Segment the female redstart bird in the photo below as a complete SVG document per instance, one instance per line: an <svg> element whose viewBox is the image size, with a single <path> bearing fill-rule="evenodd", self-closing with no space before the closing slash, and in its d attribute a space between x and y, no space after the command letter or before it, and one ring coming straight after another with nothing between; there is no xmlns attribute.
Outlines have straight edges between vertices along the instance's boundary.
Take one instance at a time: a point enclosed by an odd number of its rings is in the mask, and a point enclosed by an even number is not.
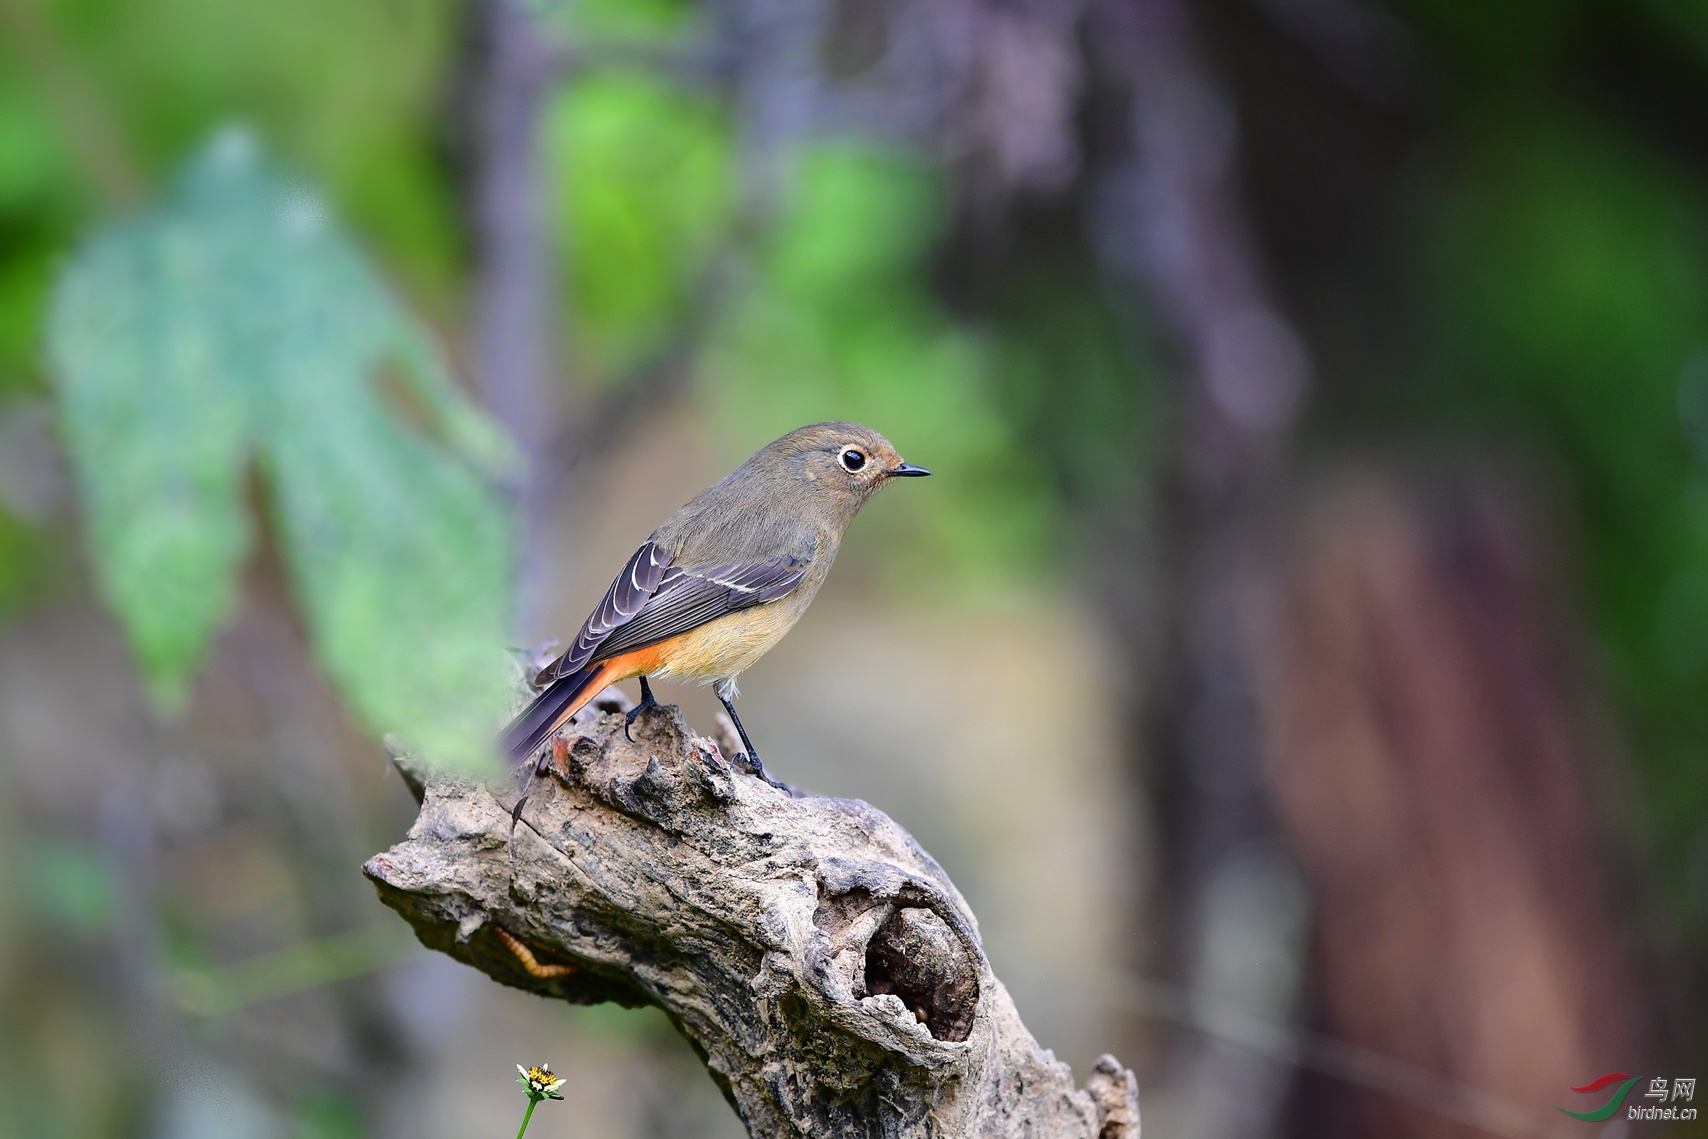
<svg viewBox="0 0 1708 1139"><path fill-rule="evenodd" d="M894 478L924 476L931 472L904 462L885 437L849 422L826 422L800 428L762 448L660 525L631 557L580 630L571 648L534 677L544 691L504 730L503 745L513 759L527 759L593 697L613 682L640 677L643 701L629 713L629 721L655 703L647 678L709 682L736 727L754 771L772 783L733 707L737 677L776 644L804 613L826 578L848 525L871 496Z"/></svg>

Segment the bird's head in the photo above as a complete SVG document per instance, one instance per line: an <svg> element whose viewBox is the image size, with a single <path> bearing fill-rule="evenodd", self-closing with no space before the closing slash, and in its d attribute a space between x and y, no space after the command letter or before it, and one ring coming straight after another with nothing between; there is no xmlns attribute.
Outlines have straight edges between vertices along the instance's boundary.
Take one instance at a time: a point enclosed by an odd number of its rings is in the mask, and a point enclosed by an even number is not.
<svg viewBox="0 0 1708 1139"><path fill-rule="evenodd" d="M886 438L865 426L848 422L825 422L799 428L769 445L753 458L778 464L812 498L834 512L845 523L879 489L896 478L928 476L929 470L906 463Z"/></svg>

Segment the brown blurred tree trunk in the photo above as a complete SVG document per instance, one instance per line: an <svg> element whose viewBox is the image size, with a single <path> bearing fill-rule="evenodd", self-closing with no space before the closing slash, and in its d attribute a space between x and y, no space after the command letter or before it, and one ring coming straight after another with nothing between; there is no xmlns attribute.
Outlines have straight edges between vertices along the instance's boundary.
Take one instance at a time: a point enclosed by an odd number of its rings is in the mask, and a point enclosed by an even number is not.
<svg viewBox="0 0 1708 1139"><path fill-rule="evenodd" d="M1513 503L1474 479L1437 480L1421 491L1369 476L1351 478L1320 498L1303 525L1287 578L1283 642L1268 686L1273 748L1269 771L1279 813L1315 899L1312 972L1321 1028L1329 1035L1545 1111L1550 1103L1585 1109L1566 1088L1614 1071L1641 1073L1650 1054L1648 1009L1611 901L1591 743L1601 735L1575 661L1552 567L1557 544L1528 534ZM1350 1085L1327 1083L1309 1090L1308 1133L1432 1137L1479 1132Z"/></svg>

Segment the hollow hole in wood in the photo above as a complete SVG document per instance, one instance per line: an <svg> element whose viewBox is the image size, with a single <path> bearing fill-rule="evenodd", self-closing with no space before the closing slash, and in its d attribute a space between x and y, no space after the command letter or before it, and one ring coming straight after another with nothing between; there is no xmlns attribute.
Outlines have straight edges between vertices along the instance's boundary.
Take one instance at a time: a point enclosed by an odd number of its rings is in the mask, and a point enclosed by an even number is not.
<svg viewBox="0 0 1708 1139"><path fill-rule="evenodd" d="M865 987L871 995L890 993L898 996L935 1038L953 1042L965 1041L972 1029L979 999L979 969L977 961L959 936L935 912L918 906L898 908L869 941L865 959Z"/></svg>

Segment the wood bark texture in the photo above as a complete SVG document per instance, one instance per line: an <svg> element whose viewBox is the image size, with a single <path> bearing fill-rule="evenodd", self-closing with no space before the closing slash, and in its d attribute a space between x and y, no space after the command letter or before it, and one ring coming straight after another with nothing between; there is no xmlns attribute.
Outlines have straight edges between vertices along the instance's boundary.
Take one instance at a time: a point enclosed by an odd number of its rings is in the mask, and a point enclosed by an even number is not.
<svg viewBox="0 0 1708 1139"><path fill-rule="evenodd" d="M410 923L423 943L514 987L575 1003L657 1004L685 1034L754 1136L1027 1136L1033 1139L1137 1139L1140 1130L1135 1076L1111 1057L1101 1057L1081 1090L1067 1067L1035 1043L983 954L975 918L940 866L898 825L866 802L787 794L728 762L717 742L692 734L675 706L649 708L625 731L621 701L601 698L566 731L530 787L511 840L516 794L429 771L404 755L397 762L423 806L405 841L363 866L384 901Z"/></svg>

